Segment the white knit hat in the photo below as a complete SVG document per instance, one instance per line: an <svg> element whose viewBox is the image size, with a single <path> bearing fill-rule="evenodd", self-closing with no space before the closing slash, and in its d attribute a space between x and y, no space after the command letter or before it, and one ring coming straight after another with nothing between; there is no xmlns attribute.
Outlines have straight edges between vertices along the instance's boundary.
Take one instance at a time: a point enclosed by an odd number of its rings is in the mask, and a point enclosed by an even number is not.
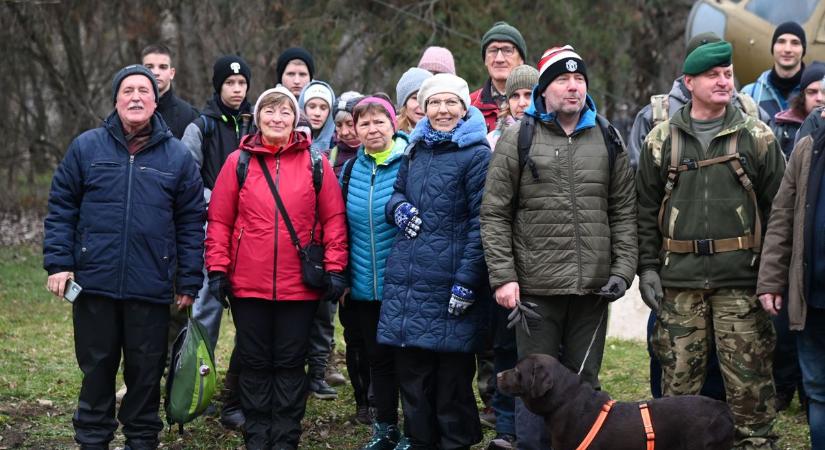
<svg viewBox="0 0 825 450"><path fill-rule="evenodd" d="M314 98L319 98L325 101L330 108L330 110L333 106L333 93L322 83L309 83L302 93L304 105Z"/></svg>
<svg viewBox="0 0 825 450"><path fill-rule="evenodd" d="M425 108L427 100L433 95L441 93L452 93L459 97L463 104L465 109L469 109L471 103L469 93L468 83L463 79L455 75L446 73L439 73L425 80L422 84L417 95L417 99L422 108Z"/></svg>
<svg viewBox="0 0 825 450"><path fill-rule="evenodd" d="M292 103L295 115L293 127L297 126L301 114L299 109L298 102L295 97L287 88L280 84L275 87L265 91L258 97L253 110L253 123L260 128L257 117L261 100L268 95L274 93L279 93L287 96Z"/></svg>

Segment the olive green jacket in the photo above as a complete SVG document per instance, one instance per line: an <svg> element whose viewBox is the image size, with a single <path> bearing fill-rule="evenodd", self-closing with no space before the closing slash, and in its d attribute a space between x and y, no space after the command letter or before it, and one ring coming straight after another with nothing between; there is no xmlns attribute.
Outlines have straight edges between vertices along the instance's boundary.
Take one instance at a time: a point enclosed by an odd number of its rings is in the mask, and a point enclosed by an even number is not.
<svg viewBox="0 0 825 450"><path fill-rule="evenodd" d="M681 133L683 145L678 161L683 164L687 160L700 161L726 155L729 139L736 135L738 152L742 157L742 164L754 186L764 232L773 199L779 187L785 166L784 157L769 127L757 119L744 114L736 107L727 106L722 130L712 140L707 151L703 150L699 141L692 132L690 113L692 106L690 101L670 119L656 126L647 137L640 159L636 180L638 207L639 272L651 269L659 271L664 287L707 289L723 287L755 287L758 268L758 252L748 249L705 255L665 252L662 247L662 235L659 229L658 214L665 190L672 141L670 135L671 124ZM663 223L667 237L678 240L723 239L743 236L753 231L755 215L753 203L727 162L680 173L670 200L666 206Z"/></svg>
<svg viewBox="0 0 825 450"><path fill-rule="evenodd" d="M578 129L569 137L554 123L538 122L529 155L538 170L539 180L534 180L530 168L520 168L517 146L519 124L504 129L489 167L481 209L481 232L491 285L494 289L508 282L518 281L521 294L536 295L580 295L592 293L602 287L611 275L621 276L628 284L632 282L637 261L636 218L633 173L630 169L626 150L616 155L611 174L608 152L600 129L596 126ZM513 203L517 199L518 203L514 213Z"/></svg>

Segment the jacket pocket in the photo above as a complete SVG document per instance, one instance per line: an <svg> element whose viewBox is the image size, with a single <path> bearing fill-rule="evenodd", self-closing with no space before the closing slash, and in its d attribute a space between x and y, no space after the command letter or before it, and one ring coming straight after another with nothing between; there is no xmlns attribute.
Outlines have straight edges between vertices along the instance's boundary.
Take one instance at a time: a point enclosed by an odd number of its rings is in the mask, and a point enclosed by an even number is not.
<svg viewBox="0 0 825 450"><path fill-rule="evenodd" d="M230 274L234 274L238 262L239 252L244 231L244 227L242 227L239 232L237 237L235 241L235 247L233 256L231 262L231 267Z"/></svg>

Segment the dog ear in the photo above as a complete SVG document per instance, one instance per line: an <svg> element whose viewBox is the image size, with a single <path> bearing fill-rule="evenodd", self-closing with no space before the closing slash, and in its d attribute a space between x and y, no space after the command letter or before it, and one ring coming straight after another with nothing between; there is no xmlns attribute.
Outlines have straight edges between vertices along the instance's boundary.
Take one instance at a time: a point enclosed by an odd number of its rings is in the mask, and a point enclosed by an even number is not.
<svg viewBox="0 0 825 450"><path fill-rule="evenodd" d="M538 398L542 397L553 388L553 375L550 367L544 364L537 358L532 356L530 357L532 365L530 387L526 390L532 398Z"/></svg>

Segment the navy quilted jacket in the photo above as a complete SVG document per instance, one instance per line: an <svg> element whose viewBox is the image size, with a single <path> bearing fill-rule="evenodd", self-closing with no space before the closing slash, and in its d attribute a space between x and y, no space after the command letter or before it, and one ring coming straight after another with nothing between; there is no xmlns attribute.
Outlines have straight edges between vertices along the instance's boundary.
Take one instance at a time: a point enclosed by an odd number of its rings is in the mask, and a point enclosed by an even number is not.
<svg viewBox="0 0 825 450"><path fill-rule="evenodd" d="M421 139L428 119L420 120L411 136L411 148L400 169L394 186L394 192L386 208L387 221L394 224L393 211L397 205L406 201L419 208L422 228L418 237L409 240L398 232L387 262L383 299L377 334L378 343L402 347L409 346L443 352L474 352L480 349L489 319L490 297L485 263L480 234L479 213L487 169L491 154L486 138L487 129L481 111L471 106L465 122L457 128L451 141L429 146ZM448 314L447 309L454 282L470 288L475 292L476 301L463 316L457 318Z"/></svg>
<svg viewBox="0 0 825 450"><path fill-rule="evenodd" d="M351 291L350 295L353 300L381 300L383 292L383 283L387 258L399 228L385 221L384 209L392 194L396 176L402 161L404 151L408 143L406 135L395 136L393 148L389 157L380 165L370 156L365 153L363 146L359 149L355 158L345 163L345 170L347 165L354 164L350 175L346 205L347 221L349 234L350 250L349 267Z"/></svg>
<svg viewBox="0 0 825 450"><path fill-rule="evenodd" d="M173 285L178 293L196 295L202 283L205 207L203 197L203 184L194 160L182 143L174 137L157 112L151 118L152 134L146 147L134 155L129 155L121 123L116 113L109 116L101 127L84 132L73 141L53 177L45 226L44 249L44 268L51 274L63 271L74 271L76 281L89 293L120 299L129 299L166 304L173 301Z"/></svg>

